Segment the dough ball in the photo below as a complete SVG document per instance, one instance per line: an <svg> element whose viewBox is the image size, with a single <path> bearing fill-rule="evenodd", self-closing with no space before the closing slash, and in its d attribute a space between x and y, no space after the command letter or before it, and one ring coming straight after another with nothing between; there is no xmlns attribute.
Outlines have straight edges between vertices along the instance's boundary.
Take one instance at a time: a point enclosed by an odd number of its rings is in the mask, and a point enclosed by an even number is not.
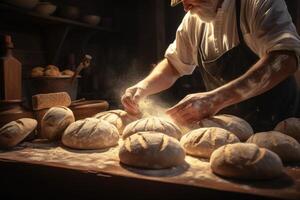
<svg viewBox="0 0 300 200"><path fill-rule="evenodd" d="M44 74L44 68L40 67L36 67L32 69L31 72L31 77L42 77Z"/></svg>
<svg viewBox="0 0 300 200"><path fill-rule="evenodd" d="M244 179L270 179L278 177L283 174L283 166L280 158L274 153L264 148L260 148L254 144L237 143L235 144L229 144L221 147L214 151L211 157L210 162L212 171L216 174L225 177L229 178Z"/></svg>
<svg viewBox="0 0 300 200"><path fill-rule="evenodd" d="M228 144L236 143L240 142L238 138L235 135L228 131L224 129L215 127L210 127L212 128L202 128L194 130L188 133L182 137L180 142L187 154L198 157L203 158L210 158L210 157L213 152L213 151L222 146Z"/></svg>
<svg viewBox="0 0 300 200"><path fill-rule="evenodd" d="M274 130L285 134L290 136L297 140L300 144L300 118L289 118L285 120L277 124L277 125Z"/></svg>
<svg viewBox="0 0 300 200"><path fill-rule="evenodd" d="M120 162L127 165L140 168L153 169L161 169L168 168L184 164L185 154L184 150L176 139L161 133L154 133L144 132L142 133L138 133L131 136L126 139L120 149L119 154Z"/></svg>
<svg viewBox="0 0 300 200"><path fill-rule="evenodd" d="M65 146L76 149L94 150L98 149L102 149L118 145L119 136L117 128L111 124L103 120L92 118L85 118L87 119L77 121L71 124L65 131L62 137L62 141Z"/></svg>
<svg viewBox="0 0 300 200"><path fill-rule="evenodd" d="M126 112L122 110L109 110L111 111L101 112L93 116L95 118L104 120L112 124L118 129L120 134L122 134L123 130L124 130L125 126L132 122L136 120L138 120L138 118L130 115Z"/></svg>
<svg viewBox="0 0 300 200"><path fill-rule="evenodd" d="M68 76L72 77L75 73L74 71L70 70L65 70L61 72L61 75Z"/></svg>
<svg viewBox="0 0 300 200"><path fill-rule="evenodd" d="M180 130L176 125L169 121L162 118L156 117L147 117L149 118L144 118L133 122L127 125L124 130L123 133L123 139L125 139L130 136L136 133L141 132L151 132L151 131L155 132L159 132L175 138L179 141L182 135L182 134Z"/></svg>
<svg viewBox="0 0 300 200"><path fill-rule="evenodd" d="M75 121L75 118L73 113L69 108L62 106L60 107L53 107L46 112L41 121L41 137L49 140L52 141L60 139L63 133L68 126Z"/></svg>
<svg viewBox="0 0 300 200"><path fill-rule="evenodd" d="M252 136L254 132L252 128L249 123L242 119L238 117L230 115L219 115L210 118L204 119L199 122L199 126L202 127L217 127L225 129L231 132L237 136L241 142L245 142L248 138Z"/></svg>
<svg viewBox="0 0 300 200"><path fill-rule="evenodd" d="M0 148L11 148L17 145L36 129L37 125L37 121L34 119L27 118L24 118L17 120L9 123L0 128Z"/></svg>
<svg viewBox="0 0 300 200"><path fill-rule="evenodd" d="M265 132L257 133L251 137L247 140L247 143L253 143L259 146L259 147L268 149L275 153L280 157L283 162L299 162L300 160L300 144L293 138L289 136L279 132L273 131L269 131L271 132Z"/></svg>

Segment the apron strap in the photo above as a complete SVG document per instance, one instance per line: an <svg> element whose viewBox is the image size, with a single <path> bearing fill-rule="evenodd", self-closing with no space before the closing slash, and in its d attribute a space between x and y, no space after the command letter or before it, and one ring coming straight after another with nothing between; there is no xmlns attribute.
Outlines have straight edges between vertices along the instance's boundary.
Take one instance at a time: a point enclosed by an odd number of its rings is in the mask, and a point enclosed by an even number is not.
<svg viewBox="0 0 300 200"><path fill-rule="evenodd" d="M239 38L239 40L241 44L245 44L244 38L243 35L241 28L241 22L240 18L241 12L241 0L235 0L236 14L236 18L237 30Z"/></svg>

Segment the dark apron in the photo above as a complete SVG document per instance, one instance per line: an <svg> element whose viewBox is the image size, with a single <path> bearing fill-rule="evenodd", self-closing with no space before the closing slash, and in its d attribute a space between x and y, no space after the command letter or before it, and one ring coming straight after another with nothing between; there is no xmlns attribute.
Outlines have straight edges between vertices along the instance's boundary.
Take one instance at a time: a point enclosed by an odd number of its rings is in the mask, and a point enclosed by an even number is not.
<svg viewBox="0 0 300 200"><path fill-rule="evenodd" d="M270 90L263 94L229 107L222 110L219 114L230 114L241 117L250 123L256 132L272 130L278 122L287 118L294 116L297 110L298 98L298 91L296 82L293 76L291 76ZM259 59L259 58L247 45L244 40L240 25L240 16L241 4L240 0L236 0L236 13L237 27L240 44L228 51L216 60L210 61L205 61L203 58L203 54L201 48L201 42L199 45L199 53L198 57L199 63L203 63L200 67L201 74L207 91L215 89L241 76L253 66Z"/></svg>

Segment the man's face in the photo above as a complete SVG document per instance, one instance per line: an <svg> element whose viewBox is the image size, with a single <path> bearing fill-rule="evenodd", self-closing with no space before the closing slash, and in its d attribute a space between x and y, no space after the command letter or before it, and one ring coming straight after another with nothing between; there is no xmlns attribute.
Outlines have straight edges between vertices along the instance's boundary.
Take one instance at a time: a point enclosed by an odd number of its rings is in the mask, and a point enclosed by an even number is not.
<svg viewBox="0 0 300 200"><path fill-rule="evenodd" d="M207 22L209 22L215 19L217 13L218 5L220 0L185 0L181 1L183 2L184 9L186 12L190 11L191 13L196 14L204 21Z"/></svg>

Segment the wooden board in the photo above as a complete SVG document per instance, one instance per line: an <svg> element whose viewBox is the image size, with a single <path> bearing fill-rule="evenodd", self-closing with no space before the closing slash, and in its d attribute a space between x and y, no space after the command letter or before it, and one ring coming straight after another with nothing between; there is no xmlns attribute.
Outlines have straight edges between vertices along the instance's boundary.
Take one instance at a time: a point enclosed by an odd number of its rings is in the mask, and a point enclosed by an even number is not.
<svg viewBox="0 0 300 200"><path fill-rule="evenodd" d="M224 179L215 175L211 172L208 160L200 160L187 155L185 165L163 170L142 170L120 165L118 157L118 147L113 148L100 151L84 151L72 150L55 143L45 143L41 141L37 141L33 143L24 143L20 146L10 151L0 151L0 161L9 161L56 167L67 169L78 170L90 173L100 174L105 176L114 175L128 178L139 179L147 181L152 181L170 184L177 184L185 186L189 186L212 189L220 191L225 191L255 195L272 198L275 197L285 199L300 199L300 166L291 166L285 167L285 175L278 179L267 181L241 181Z"/></svg>

